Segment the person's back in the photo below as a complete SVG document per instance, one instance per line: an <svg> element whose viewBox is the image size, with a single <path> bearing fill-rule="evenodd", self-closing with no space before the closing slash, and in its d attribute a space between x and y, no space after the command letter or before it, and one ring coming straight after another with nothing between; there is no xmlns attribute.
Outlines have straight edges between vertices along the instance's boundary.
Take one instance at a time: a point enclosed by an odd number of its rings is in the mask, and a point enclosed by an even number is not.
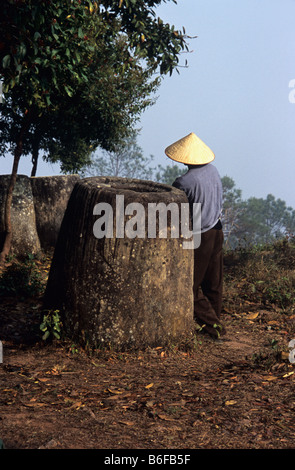
<svg viewBox="0 0 295 470"><path fill-rule="evenodd" d="M193 203L201 203L201 232L206 232L216 225L221 216L222 206L222 183L218 171L210 162L209 164L199 165L191 165L187 173L179 177L174 181L173 186L182 190L186 193L192 212Z"/></svg>

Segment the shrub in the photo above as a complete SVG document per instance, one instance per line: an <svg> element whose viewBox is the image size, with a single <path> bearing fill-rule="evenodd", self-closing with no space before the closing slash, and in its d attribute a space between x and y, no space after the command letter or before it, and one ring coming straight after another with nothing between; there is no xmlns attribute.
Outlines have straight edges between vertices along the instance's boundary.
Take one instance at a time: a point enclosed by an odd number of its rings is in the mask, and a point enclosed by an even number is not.
<svg viewBox="0 0 295 470"><path fill-rule="evenodd" d="M34 255L28 254L22 261L14 260L6 266L0 278L0 295L15 295L23 297L28 297L40 294L44 289L44 281L36 265Z"/></svg>
<svg viewBox="0 0 295 470"><path fill-rule="evenodd" d="M295 250L293 238L290 240L281 240L269 245L248 247L250 248L225 253L225 289L231 302L243 304L243 300L247 300L265 305L273 304L284 310L294 306L295 292L295 274L294 270L295 260Z"/></svg>

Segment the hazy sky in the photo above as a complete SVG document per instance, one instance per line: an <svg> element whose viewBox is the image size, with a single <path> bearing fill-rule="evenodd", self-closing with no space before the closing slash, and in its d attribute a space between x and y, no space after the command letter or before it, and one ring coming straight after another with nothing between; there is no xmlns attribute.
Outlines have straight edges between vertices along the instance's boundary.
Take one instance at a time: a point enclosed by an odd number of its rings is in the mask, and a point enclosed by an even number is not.
<svg viewBox="0 0 295 470"><path fill-rule="evenodd" d="M147 155L154 155L154 164L174 164L164 153L165 147L191 132L195 132L214 151L216 158L214 162L221 176L227 175L233 178L245 199L251 196L264 197L270 193L295 208L295 104L288 99L295 88L289 88L290 81L295 79L295 0L178 0L177 5L170 1L156 10L158 17L180 29L184 26L188 35L199 37L188 41L191 52L180 57L181 64L188 60L189 68L180 68L180 75L173 73L172 77L166 76L159 90L157 103L144 113L139 125L142 129L138 143ZM41 163L37 175L58 174L58 167ZM11 169L11 160L0 158L0 173L9 173ZM23 157L19 173L30 174L29 158Z"/></svg>
<svg viewBox="0 0 295 470"><path fill-rule="evenodd" d="M270 192L295 207L295 104L289 102L289 82L295 78L295 0L178 0L177 5L171 3L158 9L159 16L178 27L185 25L187 34L199 37L189 42L192 53L182 56L189 61L189 68L180 70L180 75L176 74L166 78L161 86L157 103L144 114L141 121L142 133L140 143L145 152L153 154L164 164L172 162L164 155L164 148L176 140L193 131L211 147L216 156L214 163L222 176L227 175L233 178L245 199L251 196L264 197Z"/></svg>

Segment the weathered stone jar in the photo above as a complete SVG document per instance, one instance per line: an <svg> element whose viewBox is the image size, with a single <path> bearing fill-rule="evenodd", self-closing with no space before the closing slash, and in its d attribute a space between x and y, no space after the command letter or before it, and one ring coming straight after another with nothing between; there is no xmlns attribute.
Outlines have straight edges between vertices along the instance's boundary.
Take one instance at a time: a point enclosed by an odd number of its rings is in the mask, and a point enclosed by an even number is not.
<svg viewBox="0 0 295 470"><path fill-rule="evenodd" d="M40 243L36 227L36 220L33 195L29 176L23 175L17 175L16 182L13 193L11 211L12 238L11 249L11 253L18 256L26 255L28 253L36 254L41 251ZM11 175L0 175L0 251L3 245L5 236L4 225L4 219L6 195L10 180Z"/></svg>
<svg viewBox="0 0 295 470"><path fill-rule="evenodd" d="M171 237L172 226L179 222L168 215L168 229L166 238L161 238L159 234L164 231L158 219L155 237L153 221L148 220L150 215L148 208L155 203L174 204L174 209L187 201L185 194L181 191L170 186L147 181L119 178L96 177L84 179L76 183L70 198L63 220L56 245L44 300L44 307L48 309L59 309L68 335L81 342L86 342L93 347L111 347L117 349L152 347L176 343L192 333L193 325L193 249L183 249L183 240L180 229L178 236Z"/></svg>
<svg viewBox="0 0 295 470"><path fill-rule="evenodd" d="M71 193L75 184L80 178L78 175L56 175L52 176L30 177L35 208L36 220L36 225L42 249L46 250L55 247L60 227L67 205Z"/></svg>

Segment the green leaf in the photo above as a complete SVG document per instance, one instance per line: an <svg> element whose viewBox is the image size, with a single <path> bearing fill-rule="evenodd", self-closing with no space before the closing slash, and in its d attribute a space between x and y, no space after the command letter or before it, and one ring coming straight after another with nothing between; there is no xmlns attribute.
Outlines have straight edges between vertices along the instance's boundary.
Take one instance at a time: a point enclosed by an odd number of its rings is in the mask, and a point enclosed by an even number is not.
<svg viewBox="0 0 295 470"><path fill-rule="evenodd" d="M18 49L20 57L23 58L24 58L24 57L26 54L27 50L25 44L21 43L23 44L20 44L19 49Z"/></svg>
<svg viewBox="0 0 295 470"><path fill-rule="evenodd" d="M69 87L65 86L65 88L64 86L65 90L68 95L68 96L72 97L73 96L73 92L72 91Z"/></svg>
<svg viewBox="0 0 295 470"><path fill-rule="evenodd" d="M47 105L50 106L52 104L50 98L50 96L49 95L45 95Z"/></svg>
<svg viewBox="0 0 295 470"><path fill-rule="evenodd" d="M6 55L6 57L5 55L2 61L2 65L4 69L9 67L10 65L11 60L11 56L10 55Z"/></svg>
<svg viewBox="0 0 295 470"><path fill-rule="evenodd" d="M49 331L46 331L44 335L42 337L43 340L46 340L49 336L50 335Z"/></svg>

